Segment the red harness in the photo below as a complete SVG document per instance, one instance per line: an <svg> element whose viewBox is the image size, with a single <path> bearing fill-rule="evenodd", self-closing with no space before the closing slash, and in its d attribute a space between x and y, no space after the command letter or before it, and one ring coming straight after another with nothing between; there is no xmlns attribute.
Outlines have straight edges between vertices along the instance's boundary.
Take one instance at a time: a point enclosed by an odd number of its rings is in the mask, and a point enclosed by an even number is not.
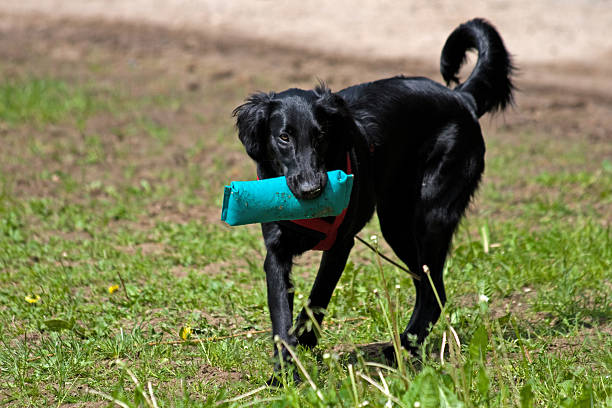
<svg viewBox="0 0 612 408"><path fill-rule="evenodd" d="M318 218L295 220L291 220L293 223L305 228L325 234L325 236L312 250L328 251L334 244L337 237L337 232L345 217L348 206L339 215L334 218L333 222L328 222L322 218ZM347 157L346 174L352 174L350 156L347 151Z"/></svg>

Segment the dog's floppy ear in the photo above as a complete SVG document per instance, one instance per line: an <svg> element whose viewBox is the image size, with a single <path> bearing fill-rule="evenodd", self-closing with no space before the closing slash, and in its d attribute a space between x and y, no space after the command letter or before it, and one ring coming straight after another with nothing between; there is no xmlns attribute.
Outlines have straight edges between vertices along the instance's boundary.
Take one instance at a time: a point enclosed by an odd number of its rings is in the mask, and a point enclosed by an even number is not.
<svg viewBox="0 0 612 408"><path fill-rule="evenodd" d="M251 95L245 103L237 107L233 112L233 116L236 117L236 124L239 134L239 138L245 147L247 154L255 161L261 160L265 154L266 147L265 144L265 137L268 126L268 120L270 112L270 107L273 94L268 94L259 92Z"/></svg>
<svg viewBox="0 0 612 408"><path fill-rule="evenodd" d="M318 98L316 105L317 113L325 117L330 118L334 116L346 116L350 117L346 103L340 95L333 93L325 83L321 81L314 91Z"/></svg>
<svg viewBox="0 0 612 408"><path fill-rule="evenodd" d="M347 148L352 144L352 137L356 129L355 121L344 99L339 95L333 92L327 87L325 83L321 82L314 90L318 97L315 110L316 115L333 134L339 135L343 138Z"/></svg>

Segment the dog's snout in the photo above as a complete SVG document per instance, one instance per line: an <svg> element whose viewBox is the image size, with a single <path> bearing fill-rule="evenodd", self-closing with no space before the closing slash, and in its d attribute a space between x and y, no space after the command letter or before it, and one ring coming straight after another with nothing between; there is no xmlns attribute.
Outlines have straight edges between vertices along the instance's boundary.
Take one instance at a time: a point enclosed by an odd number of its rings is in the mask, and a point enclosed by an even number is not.
<svg viewBox="0 0 612 408"><path fill-rule="evenodd" d="M298 174L287 178L288 186L298 199L314 199L318 197L322 194L327 182L327 174L323 173L315 173L308 175Z"/></svg>

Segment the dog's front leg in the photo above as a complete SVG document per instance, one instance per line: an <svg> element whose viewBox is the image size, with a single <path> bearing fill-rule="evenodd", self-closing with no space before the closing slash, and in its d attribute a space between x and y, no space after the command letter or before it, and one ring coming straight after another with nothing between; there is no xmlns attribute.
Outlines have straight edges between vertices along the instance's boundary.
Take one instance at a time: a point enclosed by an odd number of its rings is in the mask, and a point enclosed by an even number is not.
<svg viewBox="0 0 612 408"><path fill-rule="evenodd" d="M277 337L293 348L297 343L296 337L291 333L292 323L293 299L293 287L290 278L292 263L292 257L289 255L282 255L269 249L264 264L264 269L266 274L267 292L268 303L272 325L272 334L275 339ZM275 374L279 373L282 366L291 361L289 353L285 347L281 346L281 351L279 356L277 344L274 345L274 355L277 360L275 364ZM279 385L278 377L274 376L267 382L271 385ZM299 381L299 377L294 370L294 379Z"/></svg>
<svg viewBox="0 0 612 408"><path fill-rule="evenodd" d="M352 238L342 242L337 242L333 248L323 254L320 266L308 300L308 306L312 314L307 311L306 308L302 309L296 321L296 331L298 335L298 343L304 346L312 348L317 345L318 339L313 324L308 324L312 316L320 326L324 316L324 311L328 306L334 290L342 274L351 250L354 245L354 241Z"/></svg>

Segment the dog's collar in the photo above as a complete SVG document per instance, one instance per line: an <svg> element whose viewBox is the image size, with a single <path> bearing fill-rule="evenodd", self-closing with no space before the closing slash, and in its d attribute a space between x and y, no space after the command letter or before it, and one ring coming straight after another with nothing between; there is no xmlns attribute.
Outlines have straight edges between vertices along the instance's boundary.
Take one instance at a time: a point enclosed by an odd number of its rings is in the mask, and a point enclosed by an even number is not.
<svg viewBox="0 0 612 408"><path fill-rule="evenodd" d="M333 221L329 222L322 218L318 218L295 220L291 220L290 222L304 228L324 234L324 238L313 247L312 250L317 250L326 251L332 248L336 241L338 229L344 220L347 211L346 207L342 212L342 213L335 217ZM347 152L346 159L346 174L352 174L351 161L349 152Z"/></svg>

